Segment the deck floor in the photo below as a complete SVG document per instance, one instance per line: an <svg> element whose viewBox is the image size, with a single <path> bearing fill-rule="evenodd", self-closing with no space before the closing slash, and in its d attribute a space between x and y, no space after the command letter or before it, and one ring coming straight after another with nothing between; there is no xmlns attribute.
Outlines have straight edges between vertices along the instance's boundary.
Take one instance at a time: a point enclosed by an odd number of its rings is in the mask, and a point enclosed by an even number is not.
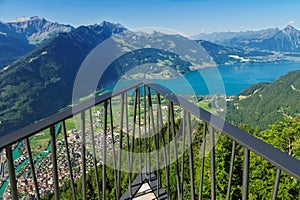
<svg viewBox="0 0 300 200"><path fill-rule="evenodd" d="M157 199L150 186L147 182L143 184L135 195L133 199L136 200L155 200Z"/></svg>

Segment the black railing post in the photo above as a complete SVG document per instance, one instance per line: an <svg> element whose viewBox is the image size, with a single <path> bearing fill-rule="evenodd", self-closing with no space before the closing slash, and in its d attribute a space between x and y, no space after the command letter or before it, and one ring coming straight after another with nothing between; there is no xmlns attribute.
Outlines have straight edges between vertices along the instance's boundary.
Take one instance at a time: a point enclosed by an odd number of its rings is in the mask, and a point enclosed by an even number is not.
<svg viewBox="0 0 300 200"><path fill-rule="evenodd" d="M86 133L85 124L85 111L84 109L81 113L81 152L82 170L82 196L84 200L88 199L87 198L86 193L86 185L87 187L86 180L86 138L85 131Z"/></svg>
<svg viewBox="0 0 300 200"><path fill-rule="evenodd" d="M131 164L132 166L131 159L131 155L130 151L131 149L130 145L129 128L129 122L128 99L128 95L129 94L125 93L125 116L126 124L125 122L126 128L126 133L127 145L127 149L128 169L129 173L128 180L128 186L130 194L130 197L132 197L132 187L131 170Z"/></svg>
<svg viewBox="0 0 300 200"><path fill-rule="evenodd" d="M185 145L186 129L186 110L184 110L183 113L182 124L181 122L182 126L182 131L181 135L182 139L182 150L181 154L182 152L181 161L181 199L183 199L184 187L183 188L184 182L184 168L185 170L184 166L185 162L184 164L185 154Z"/></svg>
<svg viewBox="0 0 300 200"><path fill-rule="evenodd" d="M190 176L191 194L191 199L194 200L196 199L195 194L194 177L194 160L193 155L192 142L192 138L191 121L191 116L189 112L187 114L187 127L188 135L189 155L189 164Z"/></svg>
<svg viewBox="0 0 300 200"><path fill-rule="evenodd" d="M243 176L243 189L242 198L243 200L247 200L248 199L248 195L249 179L249 164L250 156L250 152L245 146L244 151L244 159Z"/></svg>
<svg viewBox="0 0 300 200"><path fill-rule="evenodd" d="M279 185L280 179L281 170L279 169L276 170L276 175L275 179L273 192L272 196L272 200L276 200L277 198L277 194Z"/></svg>
<svg viewBox="0 0 300 200"><path fill-rule="evenodd" d="M202 200L203 188L204 169L205 165L205 159L206 143L207 126L206 122L205 124L204 122L203 129L203 137L202 141L201 156L201 168L200 177L199 194L199 200Z"/></svg>
<svg viewBox="0 0 300 200"><path fill-rule="evenodd" d="M142 145L141 128L141 96L140 87L138 87L138 114L138 134L139 140L138 138L139 144L139 150L140 154L139 152L140 158L140 173L142 173L143 167L142 149ZM142 182L142 180L139 181Z"/></svg>
<svg viewBox="0 0 300 200"><path fill-rule="evenodd" d="M216 199L216 191L215 172L215 139L214 130L212 126L209 126L210 145L210 162L211 180L211 199L214 200Z"/></svg>
<svg viewBox="0 0 300 200"><path fill-rule="evenodd" d="M171 142L171 112L170 101L168 104L168 117L167 130L168 128L167 137L167 143L168 141L167 150L167 171L166 175L167 183L167 191L168 197L170 200L170 192L171 194L170 185L170 168L171 153L170 149L171 150L170 146Z"/></svg>
<svg viewBox="0 0 300 200"><path fill-rule="evenodd" d="M67 133L65 119L63 122L63 127L64 141L65 141L67 157L68 161L68 165L70 176L71 187L73 195L73 199L76 200L76 194L74 180L72 166L70 155L69 145L68 144Z"/></svg>
<svg viewBox="0 0 300 200"><path fill-rule="evenodd" d="M12 152L12 148L11 146L7 146L6 149L6 155L8 163L8 168L9 172L10 182L11 196L13 200L18 200L18 195L17 184L15 172L13 156Z"/></svg>
<svg viewBox="0 0 300 200"><path fill-rule="evenodd" d="M144 151L145 159L144 157L145 161L146 171L146 176L148 173L148 163L147 148L148 144L147 137L147 126L148 128L147 123L147 94L146 85L144 85L143 90L143 108L144 112L143 119L144 117L143 123L144 129L143 127L144 131Z"/></svg>
<svg viewBox="0 0 300 200"><path fill-rule="evenodd" d="M95 171L96 184L97 188L98 199L102 198L101 197L100 192L100 188L99 177L97 167L97 158L95 146L95 138L93 125L92 112L90 107L89 111L90 125L91 134L92 138L91 137L92 141L92 145L93 159L93 163Z"/></svg>
<svg viewBox="0 0 300 200"><path fill-rule="evenodd" d="M175 170L176 174L177 192L178 198L181 199L181 187L180 180L178 159L177 144L177 140L175 134L175 121L174 110L174 106L172 101L169 101L169 106L171 118L172 136L174 143L174 148Z"/></svg>
<svg viewBox="0 0 300 200"><path fill-rule="evenodd" d="M230 200L230 196L232 181L233 172L234 162L235 156L236 142L234 141L232 141L232 149L231 156L230 169L228 183L228 187L227 191L226 200Z"/></svg>
<svg viewBox="0 0 300 200"><path fill-rule="evenodd" d="M151 90L149 86L148 89L148 97L149 111L151 122L152 133L154 138L155 152L156 159L157 177L157 196L159 196L159 165L159 161L158 144L157 134L156 130L154 117L153 108L151 93ZM151 175L151 172L150 173Z"/></svg>
<svg viewBox="0 0 300 200"><path fill-rule="evenodd" d="M134 106L133 121L132 132L131 145L129 161L130 165L129 168L130 166L129 172L130 172L129 176L131 177L132 176L132 172L134 160L133 154L134 148L135 138L136 124L137 112L138 96L138 89L137 87L135 91ZM128 132L127 134L129 134Z"/></svg>
<svg viewBox="0 0 300 200"><path fill-rule="evenodd" d="M119 145L118 162L118 168L117 183L118 199L121 195L121 177L122 159L122 153L123 137L123 133L124 115L124 97L124 93L122 93L121 98L121 105L120 122L120 128L119 141Z"/></svg>
<svg viewBox="0 0 300 200"><path fill-rule="evenodd" d="M40 199L40 195L37 181L34 165L32 155L29 139L30 138L26 138L26 144L28 153L29 161L31 169L32 176L36 192L36 197L38 200Z"/></svg>
<svg viewBox="0 0 300 200"><path fill-rule="evenodd" d="M107 101L105 101L104 104L104 122L103 139L102 137L103 145L103 151L102 158L103 156L102 171L102 199L105 200L106 198L106 160L107 142L107 129L108 121L107 123L108 108Z"/></svg>
<svg viewBox="0 0 300 200"><path fill-rule="evenodd" d="M147 117L148 121L147 120L148 124L148 136L147 140L148 140L147 146L148 150L148 166L149 170L148 171L149 179L151 179L152 167L151 152L152 154L151 149L151 137L152 139L151 132L151 114L150 110L151 110L150 106L149 101L151 101L151 94L150 94L148 89L149 87L144 88L147 89L148 92L147 93L148 112L147 115L148 113Z"/></svg>
<svg viewBox="0 0 300 200"><path fill-rule="evenodd" d="M166 173L166 180L167 190L168 196L170 191L169 189L170 189L169 183L170 185L169 176L169 163L167 155L166 144L165 137L166 133L167 132L163 130L163 120L161 104L161 98L159 93L157 93L156 98L157 96L158 113L158 117L159 121L158 125L158 129L161 134L163 149L164 165ZM168 131L167 135L170 131L169 129L170 127L170 121L168 121ZM170 112L168 112L168 120L170 120ZM168 144L168 149L169 147L170 141ZM169 138L169 137L170 136L166 137ZM170 156L169 153L168 156Z"/></svg>
<svg viewBox="0 0 300 200"><path fill-rule="evenodd" d="M116 189L116 199L119 199L118 195L117 178L117 172L116 159L115 146L114 131L113 114L112 105L112 101L110 97L109 101L110 109L110 125L112 141L112 148L113 158L114 174L114 185ZM100 200L100 197L99 198Z"/></svg>
<svg viewBox="0 0 300 200"><path fill-rule="evenodd" d="M51 139L51 143L52 159L53 171L54 187L55 199L58 200L60 199L59 185L58 178L58 173L57 160L57 156L56 139L55 127L53 124L50 128Z"/></svg>

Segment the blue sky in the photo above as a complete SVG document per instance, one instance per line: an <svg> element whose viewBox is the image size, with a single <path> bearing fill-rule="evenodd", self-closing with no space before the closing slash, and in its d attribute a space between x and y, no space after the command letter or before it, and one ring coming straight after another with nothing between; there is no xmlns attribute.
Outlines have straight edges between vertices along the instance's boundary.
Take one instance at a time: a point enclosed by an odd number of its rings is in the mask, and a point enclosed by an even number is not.
<svg viewBox="0 0 300 200"><path fill-rule="evenodd" d="M28 17L37 15L45 18L51 21L55 21L75 26L99 23L103 20L120 23L129 28L158 27L172 29L187 35L193 35L202 32L255 30L273 27L283 28L290 23L297 28L300 28L300 0L295 0L281 1L275 0L176 0L111 0L107 1L101 0L87 0L83 1L69 0L0 0L0 21L11 21L18 17Z"/></svg>

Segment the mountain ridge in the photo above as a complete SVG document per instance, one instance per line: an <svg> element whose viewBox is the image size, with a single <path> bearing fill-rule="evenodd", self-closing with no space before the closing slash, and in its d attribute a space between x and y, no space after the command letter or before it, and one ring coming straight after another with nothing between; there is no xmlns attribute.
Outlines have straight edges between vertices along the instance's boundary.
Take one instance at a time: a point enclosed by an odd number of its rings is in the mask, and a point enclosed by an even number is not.
<svg viewBox="0 0 300 200"><path fill-rule="evenodd" d="M69 25L63 25L56 22L54 23L46 20L46 19L35 16L35 17L28 18L20 20L16 20L15 22L0 22L0 69L7 66L9 64L28 53L44 42L48 39L55 36L57 34L63 32L68 32L74 29Z"/></svg>
<svg viewBox="0 0 300 200"><path fill-rule="evenodd" d="M106 27L94 26L89 27L81 26L68 33L60 33L55 37L53 37L35 49L29 54L23 57L17 61L11 64L9 68L4 71L0 72L0 94L1 98L0 107L0 133L1 135L12 131L53 114L66 106L71 104L74 80L80 65L87 55L95 46L108 37L110 37L113 32L117 33L120 29L113 29Z"/></svg>
<svg viewBox="0 0 300 200"><path fill-rule="evenodd" d="M275 28L271 28L258 31L233 32L219 32L208 34L202 34L192 37L195 39L201 39L216 43L222 45L242 49L247 51L252 50L268 51L287 52L300 52L300 33L297 29L290 25L282 29Z"/></svg>

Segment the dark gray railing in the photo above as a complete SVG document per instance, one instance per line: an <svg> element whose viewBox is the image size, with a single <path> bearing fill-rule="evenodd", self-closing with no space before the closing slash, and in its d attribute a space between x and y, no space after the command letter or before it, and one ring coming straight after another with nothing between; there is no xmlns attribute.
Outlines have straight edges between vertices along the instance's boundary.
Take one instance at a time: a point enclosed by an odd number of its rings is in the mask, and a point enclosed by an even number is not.
<svg viewBox="0 0 300 200"><path fill-rule="evenodd" d="M183 186L187 170L189 175L190 195L191 199L202 199L203 190L206 147L209 143L210 167L210 199L216 199L216 171L215 148L217 131L232 139L232 147L226 199L230 198L237 145L243 146L244 150L242 185L242 199L248 199L250 151L271 163L276 169L272 198L276 199L282 170L300 181L300 161L281 151L212 114L176 95L157 84L139 82L125 87L84 102L56 114L17 131L0 137L0 151L6 155L6 161L1 163L3 172L2 185L9 181L10 185L5 191L6 198L18 199L24 194L19 189L20 182L16 180L23 176L18 174L16 168L20 166L15 166L13 152L19 144L26 146L28 160L26 162L30 170L29 174L32 179L34 194L30 193L34 198L39 199L47 193L38 179L43 173L37 173L37 163L43 160L34 158L31 147L30 138L46 129L50 129L50 141L49 146L50 150L47 155L51 155L51 179L47 187L53 189L55 199L60 199L60 190L62 183L59 161L59 155L58 136L62 135L60 142L63 146L66 163L65 167L68 171L70 185L74 199L76 199L76 182L79 177L74 175L75 170L80 173L82 185L81 190L83 200L87 198L87 177L88 169L94 168L96 180L97 195L99 199L107 199L107 164L113 168L113 182L116 199L132 199L143 182L148 182L151 186L153 192L158 199L170 198L172 190L170 176L176 176L176 195L177 199L183 199L185 190ZM199 183L199 194L196 195L193 147L194 123L200 124L202 132L196 132L202 136L200 153L201 157L201 165ZM78 117L81 124L79 133L80 141L80 156L75 158L70 151L74 151L70 145L66 121L73 117ZM92 108L101 105L101 119L99 123L102 129L100 143L96 143L97 134L92 112ZM124 168L128 171L128 184L126 193L121 185ZM87 132L91 133L91 143L92 149L88 152ZM170 164L172 158L175 169L175 174L170 174ZM113 115L114 100L120 103L116 107L117 113ZM175 119L181 115L181 124L179 128ZM184 157L179 154L184 152L188 155L188 161L184 161ZM102 178L98 171L98 166L102 167ZM117 124L114 119L116 115L120 118ZM112 162L109 161L107 151L112 157ZM175 132L181 129L179 138ZM98 153L97 148L101 150L100 159ZM124 166L124 158L128 159ZM127 156L122 150L126 150ZM141 154L133 154L137 151ZM56 130L59 125L60 131ZM139 163L135 167L134 163ZM29 195L27 190L25 195ZM188 168L184 165L188 164Z"/></svg>

